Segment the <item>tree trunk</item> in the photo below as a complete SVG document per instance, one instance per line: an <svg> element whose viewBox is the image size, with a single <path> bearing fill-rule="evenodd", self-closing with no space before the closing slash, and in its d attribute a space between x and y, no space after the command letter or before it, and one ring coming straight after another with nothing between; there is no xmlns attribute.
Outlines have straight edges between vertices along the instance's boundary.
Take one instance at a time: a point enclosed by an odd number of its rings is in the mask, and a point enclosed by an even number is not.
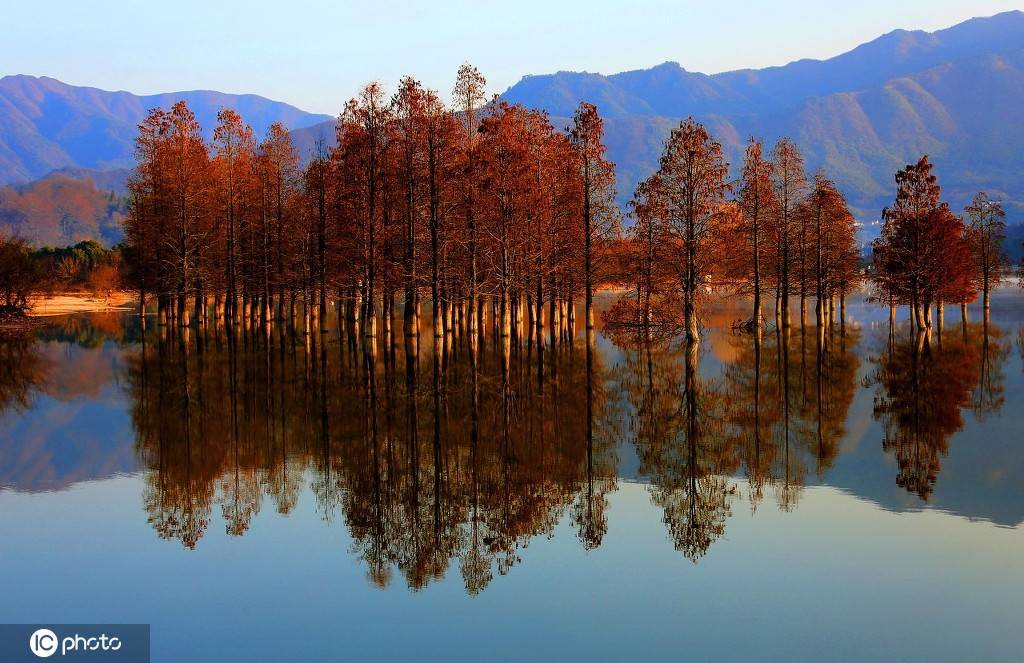
<svg viewBox="0 0 1024 663"><path fill-rule="evenodd" d="M508 291L504 291L501 293L500 304L500 335L503 337L509 337L511 334L511 316L509 296Z"/></svg>

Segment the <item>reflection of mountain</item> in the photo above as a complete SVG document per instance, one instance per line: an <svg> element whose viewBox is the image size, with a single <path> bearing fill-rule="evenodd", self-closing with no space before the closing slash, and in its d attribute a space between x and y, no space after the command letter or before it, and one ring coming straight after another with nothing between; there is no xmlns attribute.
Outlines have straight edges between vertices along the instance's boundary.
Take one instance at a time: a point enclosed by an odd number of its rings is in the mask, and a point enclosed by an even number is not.
<svg viewBox="0 0 1024 663"><path fill-rule="evenodd" d="M0 391L8 393L12 378L18 379L18 402L0 401L0 438L4 441L0 461L0 487L24 491L61 490L81 481L104 479L117 474L134 472L137 466L130 423L125 414L123 396L117 383L121 353L111 342L92 348L68 345L63 342L39 342L8 339L0 342ZM19 345L29 348L15 355L14 348ZM14 409L5 413L5 407Z"/></svg>

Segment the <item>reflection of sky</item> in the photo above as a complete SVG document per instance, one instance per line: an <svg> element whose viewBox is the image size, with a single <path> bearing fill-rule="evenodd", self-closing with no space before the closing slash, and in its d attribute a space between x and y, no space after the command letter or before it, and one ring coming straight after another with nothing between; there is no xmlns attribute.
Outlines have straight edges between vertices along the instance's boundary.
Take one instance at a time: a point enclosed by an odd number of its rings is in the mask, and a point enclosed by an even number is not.
<svg viewBox="0 0 1024 663"><path fill-rule="evenodd" d="M695 565L673 550L657 508L644 485L623 482L610 497L609 532L597 551L584 552L565 517L551 539L532 539L519 564L473 599L466 597L456 564L443 579L414 594L407 591L398 575L383 592L367 582L365 567L349 553L351 541L343 524L324 525L307 490L288 518L264 508L243 538L228 538L217 516L195 552L154 536L139 505L140 480L120 477L47 494L0 493L0 561L4 569L1 622L152 622L154 661L207 660L641 660L650 657L690 660L1019 660L1022 649L1016 626L1024 580L1024 531L1002 529L936 512L894 514L829 487L808 488L795 512L783 513L767 503L753 517L741 499L734 503L726 535Z"/></svg>

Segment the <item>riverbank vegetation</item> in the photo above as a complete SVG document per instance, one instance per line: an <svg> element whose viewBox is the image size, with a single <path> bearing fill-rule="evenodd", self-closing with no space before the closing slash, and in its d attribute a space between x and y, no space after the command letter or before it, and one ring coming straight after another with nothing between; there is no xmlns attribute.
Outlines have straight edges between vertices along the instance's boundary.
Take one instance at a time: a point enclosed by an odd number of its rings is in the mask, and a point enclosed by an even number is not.
<svg viewBox="0 0 1024 663"><path fill-rule="evenodd" d="M109 249L92 240L61 248L50 247L34 248L21 238L6 238L0 234L0 301L5 317L23 316L39 298L52 297L56 294L83 294L108 299L121 287L122 259L120 246Z"/></svg>

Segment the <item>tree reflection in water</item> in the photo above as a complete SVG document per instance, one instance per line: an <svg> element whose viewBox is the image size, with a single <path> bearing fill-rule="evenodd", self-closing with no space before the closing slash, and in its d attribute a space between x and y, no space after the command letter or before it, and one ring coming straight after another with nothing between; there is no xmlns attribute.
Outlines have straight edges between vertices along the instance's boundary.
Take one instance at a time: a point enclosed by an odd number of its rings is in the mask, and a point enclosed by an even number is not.
<svg viewBox="0 0 1024 663"><path fill-rule="evenodd" d="M756 511L767 487L771 489L780 508L787 510L795 507L809 468L821 479L833 463L839 452L848 412L857 388L856 377L859 361L854 351L859 339L859 331L851 328L842 333L832 328L801 327L789 334L775 329L763 335L737 335L732 337L736 357L724 370L730 447L735 455L734 463L743 466L748 483L751 508Z"/></svg>
<svg viewBox="0 0 1024 663"><path fill-rule="evenodd" d="M724 533L725 521L730 512L729 502L736 489L727 477L731 473L722 433L723 398L719 382L701 379L698 364L698 345L669 339L655 339L642 334L636 339L616 339L620 345L635 341L618 369L617 381L632 412L632 433L640 464L640 474L649 478L652 501L663 509L663 518L674 546L688 558L695 561Z"/></svg>
<svg viewBox="0 0 1024 663"><path fill-rule="evenodd" d="M871 357L876 369L868 383L875 385L874 414L883 424L883 449L894 456L898 465L897 484L926 501L932 495L941 467L941 458L948 454L950 438L964 427L963 411L970 409L980 422L1001 408L1004 398L1005 365L1009 352L998 327L987 320L981 323L961 325L958 333L954 330L916 330L908 326L902 329L890 328L882 350Z"/></svg>
<svg viewBox="0 0 1024 663"><path fill-rule="evenodd" d="M34 396L46 384L49 365L32 335L20 332L5 332L0 329L0 413L9 410L24 410L30 407Z"/></svg>
<svg viewBox="0 0 1024 663"><path fill-rule="evenodd" d="M533 537L548 536L567 512L587 549L598 546L607 527L605 495L616 485L613 423L606 421L601 355L578 345L539 346L532 340L409 337L395 343L334 331L302 338L279 333L230 335L222 331L146 342L131 356L128 380L139 452L148 468L145 507L158 534L194 548L209 525L212 509L219 505L229 535L243 535L266 495L282 514L292 509L307 478L324 520L343 519L352 536L352 552L365 561L372 582L386 586L396 568L414 589L442 576L456 558L469 593L480 592L497 573L508 573Z"/></svg>
<svg viewBox="0 0 1024 663"><path fill-rule="evenodd" d="M25 336L0 338L0 412L28 409L34 393L64 393L74 381L53 378L52 342L100 348L110 339L125 350L125 385L145 477L144 502L149 522L159 535L195 549L215 518L230 536L243 536L267 502L280 514L290 513L308 488L324 521L342 523L351 534L351 552L364 562L371 581L383 587L398 573L409 587L419 589L458 566L469 594L481 592L497 574L509 573L534 537L550 537L559 522L571 525L584 549L599 548L608 529L608 495L617 488L617 445L632 444L674 547L695 562L723 535L736 500L746 497L753 512L768 498L784 510L795 509L809 475L823 480L838 457L857 386L859 330L795 326L789 333L767 327L761 335L718 331L708 337L727 358L714 367L703 346L629 330L610 337L618 352L597 351L593 338L540 346L534 338L398 336L369 339L354 328L294 335L287 332L155 329L142 338L137 327L104 318L98 326L71 320ZM1011 345L997 325L987 321L928 333L896 328L880 335L865 384L875 390L874 415L883 424L883 450L898 462L897 484L927 501L933 490L952 436L963 428L966 409L980 422L998 412L1006 399L1005 368Z"/></svg>
<svg viewBox="0 0 1024 663"><path fill-rule="evenodd" d="M98 393L111 378L110 367L91 363L86 360L100 354L84 352L77 354L75 363L55 361L56 357L66 358L67 352L56 354L55 349L71 346L85 350L94 350L102 347L108 340L120 345L129 343L136 328L125 324L124 316L110 313L91 313L82 315L48 318L46 324L34 329L6 329L0 326L0 415L9 410L22 411L30 409L36 394L43 393L65 401L70 401L85 395Z"/></svg>
<svg viewBox="0 0 1024 663"><path fill-rule="evenodd" d="M775 329L761 334L734 334L728 338L733 358L724 367L719 378L701 377L699 346L649 337L616 338L617 344L631 346L615 377L631 407L634 438L643 474L650 479L653 499L664 511L664 520L676 548L691 560L697 561L724 532L738 488L731 478L742 471L746 475L751 506L755 511L767 487L774 491L780 509L794 508L809 464L821 475L831 466L845 432L845 420L856 389L857 358L851 349L857 344L857 332L802 327L792 335Z"/></svg>

